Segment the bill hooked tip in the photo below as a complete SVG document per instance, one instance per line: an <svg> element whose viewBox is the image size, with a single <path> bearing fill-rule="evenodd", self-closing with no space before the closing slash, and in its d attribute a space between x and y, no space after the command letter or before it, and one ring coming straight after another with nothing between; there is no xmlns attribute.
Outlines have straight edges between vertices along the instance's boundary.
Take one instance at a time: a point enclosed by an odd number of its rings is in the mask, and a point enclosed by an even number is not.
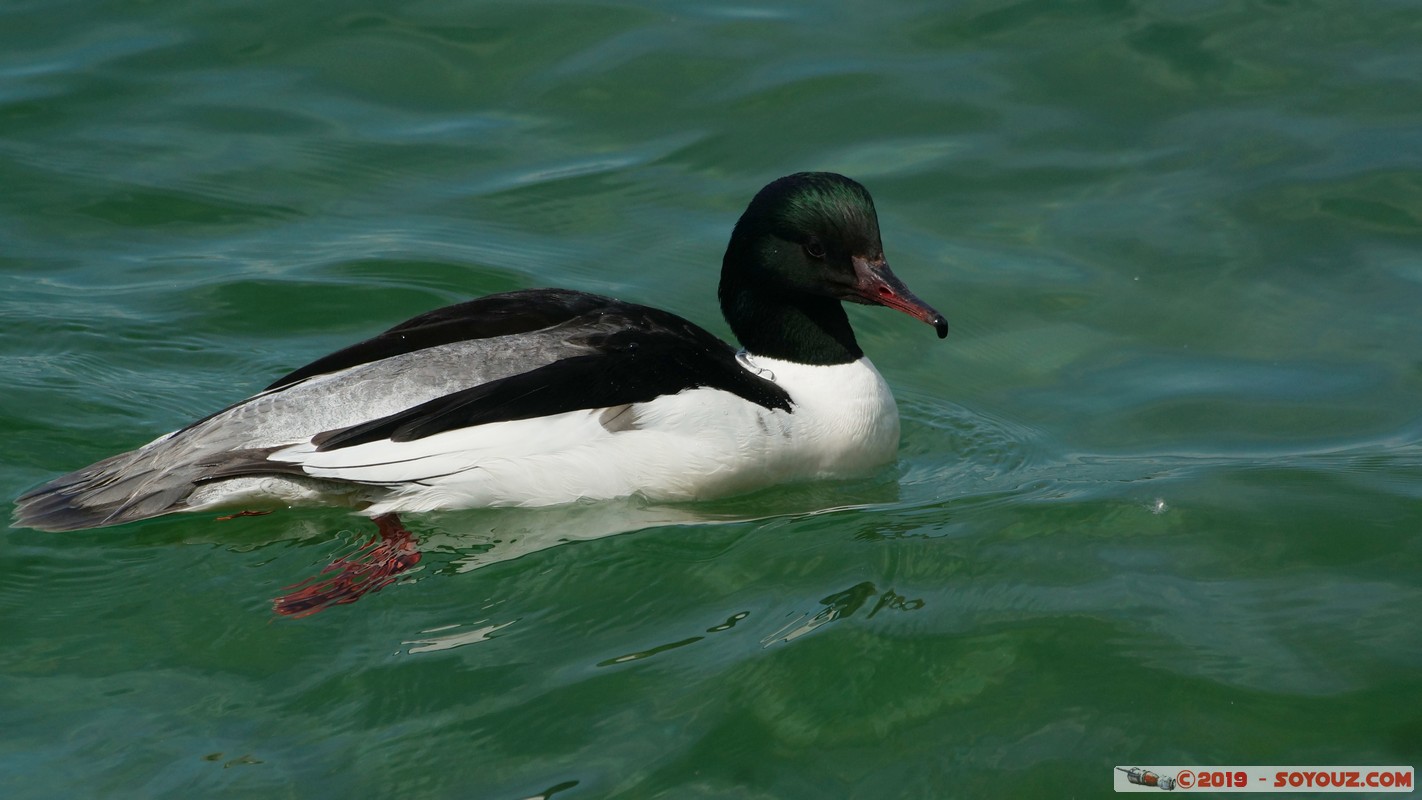
<svg viewBox="0 0 1422 800"><path fill-rule="evenodd" d="M949 331L949 325L946 319L940 314L928 321L935 327L939 339L946 338Z"/></svg>

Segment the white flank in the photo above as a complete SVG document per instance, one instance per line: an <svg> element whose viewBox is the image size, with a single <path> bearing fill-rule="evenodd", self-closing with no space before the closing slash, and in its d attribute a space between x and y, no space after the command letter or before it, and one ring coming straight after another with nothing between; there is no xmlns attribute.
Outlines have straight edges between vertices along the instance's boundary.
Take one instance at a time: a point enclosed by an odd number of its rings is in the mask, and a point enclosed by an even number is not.
<svg viewBox="0 0 1422 800"><path fill-rule="evenodd" d="M308 442L276 451L271 460L298 464L310 477L366 485L374 502L365 514L497 506L541 506L638 494L653 500L678 501L722 496L778 482L857 475L893 459L899 436L897 408L885 382L866 357L847 365L813 366L743 355L742 364L785 389L795 403L792 412L770 410L718 389L696 389L634 405L621 415L598 408L526 420L494 423L440 433L410 442L379 441L321 452Z"/></svg>

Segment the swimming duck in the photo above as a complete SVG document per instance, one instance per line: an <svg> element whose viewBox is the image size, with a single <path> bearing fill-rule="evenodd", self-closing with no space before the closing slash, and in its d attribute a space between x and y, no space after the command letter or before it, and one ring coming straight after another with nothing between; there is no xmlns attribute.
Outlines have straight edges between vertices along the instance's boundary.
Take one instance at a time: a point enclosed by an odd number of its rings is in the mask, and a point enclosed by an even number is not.
<svg viewBox="0 0 1422 800"><path fill-rule="evenodd" d="M498 506L537 506L638 495L654 501L682 501L724 496L778 482L848 477L891 461L900 438L897 410L888 386L858 346L841 301L888 306L927 322L944 338L949 330L944 317L909 291L885 261L873 199L862 185L838 174L791 174L762 188L737 222L724 257L718 295L724 317L743 347L740 351L680 316L650 307L568 289L534 289L496 294L425 313L283 376L259 393L133 450L54 479L17 499L16 525L57 532L109 526L181 511L307 504L348 504L380 522L382 534L398 530L397 513Z"/></svg>

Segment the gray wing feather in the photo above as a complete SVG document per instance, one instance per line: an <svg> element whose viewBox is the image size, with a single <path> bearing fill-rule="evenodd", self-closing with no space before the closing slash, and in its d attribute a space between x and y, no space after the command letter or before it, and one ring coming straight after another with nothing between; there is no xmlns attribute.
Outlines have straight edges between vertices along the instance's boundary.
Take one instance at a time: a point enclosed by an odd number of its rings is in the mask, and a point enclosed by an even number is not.
<svg viewBox="0 0 1422 800"><path fill-rule="evenodd" d="M271 451L309 440L317 434L381 418L436 398L592 351L583 341L587 335L607 332L614 326L581 321L529 333L446 344L322 374L252 397L139 448L109 458L46 483L16 500L15 524L42 530L65 531L113 525L182 510L195 488L232 477L299 472L299 467L266 460Z"/></svg>

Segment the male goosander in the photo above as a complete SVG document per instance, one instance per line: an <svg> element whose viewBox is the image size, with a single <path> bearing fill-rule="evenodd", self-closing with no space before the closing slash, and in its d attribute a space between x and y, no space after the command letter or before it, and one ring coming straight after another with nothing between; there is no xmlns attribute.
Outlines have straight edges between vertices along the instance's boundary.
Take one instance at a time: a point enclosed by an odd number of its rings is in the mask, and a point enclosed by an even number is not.
<svg viewBox="0 0 1422 800"><path fill-rule="evenodd" d="M540 506L637 494L658 502L720 497L777 482L855 476L892 459L899 440L898 414L891 392L856 342L841 301L889 306L933 325L941 339L949 329L943 316L911 293L885 262L873 200L861 184L833 173L800 173L776 180L757 193L736 225L724 257L718 294L723 314L744 349L738 351L695 324L669 312L578 291L541 288L498 294L431 311L298 369L253 396L140 447L55 479L17 499L16 525L61 532L119 524L174 512L260 505L346 504L380 521L382 534L398 530L396 513L497 506Z"/></svg>

